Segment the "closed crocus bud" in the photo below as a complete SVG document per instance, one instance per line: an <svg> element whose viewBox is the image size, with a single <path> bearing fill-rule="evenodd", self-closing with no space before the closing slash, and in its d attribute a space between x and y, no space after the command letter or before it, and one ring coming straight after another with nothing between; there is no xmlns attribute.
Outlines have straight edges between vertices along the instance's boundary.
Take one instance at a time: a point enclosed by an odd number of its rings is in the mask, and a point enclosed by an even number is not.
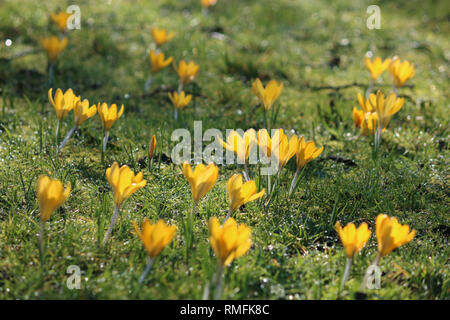
<svg viewBox="0 0 450 320"><path fill-rule="evenodd" d="M365 63L366 67L370 73L371 74L371 78L372 80L376 80L389 66L391 62L391 60L386 58L383 62L380 57L375 57L373 61L370 58L366 56L365 59Z"/></svg>
<svg viewBox="0 0 450 320"><path fill-rule="evenodd" d="M149 160L151 160L153 158L154 152L155 151L157 142L156 139L155 135L153 135L150 141L149 146L149 151L148 156L149 154Z"/></svg>
<svg viewBox="0 0 450 320"><path fill-rule="evenodd" d="M62 38L61 41L58 37L54 36L51 37L47 37L42 40L42 44L47 53L49 61L53 63L57 58L62 51L67 47L68 43L68 38Z"/></svg>
<svg viewBox="0 0 450 320"><path fill-rule="evenodd" d="M156 27L151 30L151 34L157 46L159 47L165 43L169 41L174 37L174 33L173 32L169 33L164 29L160 29Z"/></svg>
<svg viewBox="0 0 450 320"><path fill-rule="evenodd" d="M113 190L114 194L114 201L117 207L120 207L126 199L127 199L134 193L146 185L146 179L144 181L142 171L135 175L126 164L119 168L118 162L114 162L112 166L106 170L106 177L108 182L111 186Z"/></svg>
<svg viewBox="0 0 450 320"><path fill-rule="evenodd" d="M134 221L134 228L136 233L139 237L143 243L148 255L152 259L154 258L172 241L176 231L176 226L170 226L166 224L163 220L158 220L158 222L152 225L146 217L143 221L141 230L140 231L136 221Z"/></svg>
<svg viewBox="0 0 450 320"><path fill-rule="evenodd" d="M217 0L201 0L201 3L204 8L208 8L216 4L217 2Z"/></svg>
<svg viewBox="0 0 450 320"><path fill-rule="evenodd" d="M210 242L212 247L222 266L228 266L235 259L245 254L250 248L252 243L251 240L251 229L247 226L243 224L237 225L236 221L232 218L230 218L221 226L217 218L214 217L209 220Z"/></svg>
<svg viewBox="0 0 450 320"><path fill-rule="evenodd" d="M86 98L82 101L77 101L74 108L75 126L79 127L84 121L93 116L97 113L97 106L95 105L89 107L89 102Z"/></svg>
<svg viewBox="0 0 450 320"><path fill-rule="evenodd" d="M40 217L43 222L47 221L50 217L53 212L58 208L66 201L70 194L71 188L70 184L64 189L63 185L60 181L56 179L52 179L47 176L42 176L38 178L37 187L37 195L39 203L40 211Z"/></svg>
<svg viewBox="0 0 450 320"><path fill-rule="evenodd" d="M410 227L407 225L402 225L398 222L397 218L391 218L385 214L378 214L376 221L376 233L378 245L378 251L380 256L382 257L388 254L393 250L401 246L410 242L413 238L415 234L415 230L410 231Z"/></svg>
<svg viewBox="0 0 450 320"><path fill-rule="evenodd" d="M206 166L202 164L198 164L196 168L193 171L191 167L186 161L183 165L183 173L190 185L193 199L195 204L199 202L202 197L209 191L211 190L217 181L219 169L214 163L210 163L210 164Z"/></svg>
<svg viewBox="0 0 450 320"><path fill-rule="evenodd" d="M152 73L156 73L161 70L168 66L172 61L173 59L172 57L168 57L165 61L165 57L164 53L160 52L156 52L152 49L149 54L150 61L152 65Z"/></svg>
<svg viewBox="0 0 450 320"><path fill-rule="evenodd" d="M186 61L182 60L181 62L180 60L178 67L176 68L176 72L177 72L183 85L185 85L192 81L196 76L199 70L199 66L196 63L192 62L186 63Z"/></svg>
<svg viewBox="0 0 450 320"><path fill-rule="evenodd" d="M50 102L55 109L57 116L59 120L63 119L74 107L77 102L80 101L80 96L75 96L72 89L68 89L64 94L61 89L58 88L53 99L52 88L50 88L48 92L48 97Z"/></svg>
<svg viewBox="0 0 450 320"><path fill-rule="evenodd" d="M109 130L117 119L119 119L123 113L124 109L123 103L119 111L117 109L117 104L112 104L108 109L108 105L105 103L101 103L103 104L98 103L97 107L98 111L100 117L105 131L109 131Z"/></svg>
<svg viewBox="0 0 450 320"><path fill-rule="evenodd" d="M374 101L374 109L378 115L378 119L382 128L386 128L389 123L391 117L401 109L404 103L404 98L397 98L395 93L390 93L386 99L384 95L381 91L378 91L375 98L371 96L369 99Z"/></svg>
<svg viewBox="0 0 450 320"><path fill-rule="evenodd" d="M345 249L346 254L347 258L352 259L354 255L362 249L370 238L371 232L368 228L367 223L363 223L357 228L353 223L349 223L342 229L340 222L336 222L335 228Z"/></svg>
<svg viewBox="0 0 450 320"><path fill-rule="evenodd" d="M227 189L229 197L230 207L230 212L234 211L244 204L257 199L261 198L265 193L265 189L264 189L258 193L257 190L255 181L251 180L243 184L243 178L241 174L235 174L227 181Z"/></svg>
<svg viewBox="0 0 450 320"><path fill-rule="evenodd" d="M407 80L411 79L415 74L415 69L413 64L406 60L402 62L401 61L400 59L396 59L390 64L389 68L389 72L393 78L395 86L398 88L403 86Z"/></svg>
<svg viewBox="0 0 450 320"><path fill-rule="evenodd" d="M317 148L314 143L313 141L306 142L303 136L302 136L299 142L297 151L296 155L296 159L297 167L301 168L309 162L313 160L319 156L322 153L323 149L323 145L321 148Z"/></svg>
<svg viewBox="0 0 450 320"><path fill-rule="evenodd" d="M170 91L168 94L169 98L172 102L174 106L178 109L182 109L186 107L190 102L192 98L192 95L188 94L187 96L184 91L182 91L178 94L177 92L170 93Z"/></svg>
<svg viewBox="0 0 450 320"><path fill-rule="evenodd" d="M227 142L224 142L222 139L218 138L219 142L221 143L223 147L230 151L234 152L240 160L245 164L249 156L251 150L257 142L256 131L253 129L248 129L242 137L237 131L231 131L227 138Z"/></svg>
<svg viewBox="0 0 450 320"><path fill-rule="evenodd" d="M72 14L65 12L61 12L57 13L51 13L50 16L51 20L57 25L61 33L62 32L66 30L67 24L69 18Z"/></svg>
<svg viewBox="0 0 450 320"><path fill-rule="evenodd" d="M270 110L276 100L278 99L282 92L284 87L283 83L278 84L275 80L271 80L264 88L259 78L255 80L252 85L252 89L254 93L259 99L263 105L266 111Z"/></svg>

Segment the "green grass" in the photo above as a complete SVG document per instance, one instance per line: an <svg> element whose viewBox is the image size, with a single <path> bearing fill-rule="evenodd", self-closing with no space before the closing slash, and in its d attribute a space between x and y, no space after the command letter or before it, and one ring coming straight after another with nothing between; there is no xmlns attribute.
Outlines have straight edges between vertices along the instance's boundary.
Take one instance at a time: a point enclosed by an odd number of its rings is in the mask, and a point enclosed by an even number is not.
<svg viewBox="0 0 450 320"><path fill-rule="evenodd" d="M112 1L94 5L92 1L76 1L81 9L82 29L68 32L69 45L55 66L54 88L71 89L92 102L124 103L125 115L113 125L104 164L100 160L102 129L98 116L85 122L58 156L55 145L56 115L47 98L47 64L43 50L12 59L21 51L40 49L39 38L56 33L48 18L50 12L67 8L58 1L5 0L0 5L0 192L0 299L201 299L204 287L216 270L216 259L209 245L207 222L211 216L225 217L228 205L226 181L240 167L221 165L218 183L201 202L194 226L194 245L186 259L182 226L192 207L190 188L179 167L167 162L157 163L151 173L143 165L151 135L157 134L158 150L169 156L174 145L169 136L177 126L193 130L193 120L203 120L203 129L263 128L265 118L251 90L251 82L258 77L265 82L271 78L285 83L277 125L324 146L324 154L307 166L295 194L288 200L287 191L296 166L293 159L284 170L279 194L266 213L259 202L248 203L235 219L252 227L253 246L247 254L233 262L225 274L224 299L246 299L354 299L365 270L377 253L375 234L355 260L349 280L343 293L339 289L346 257L333 226L336 221L361 223L365 220L373 231L376 215L386 213L418 230L414 240L381 259L381 289L366 291L368 299L449 299L449 156L448 135L450 26L448 1L378 1L382 17L380 30L366 29L368 1L222 0L206 15L202 15L199 0ZM351 139L355 133L351 116L357 92L364 92L370 78L364 66L364 54L369 50L383 58L396 55L415 63L416 75L400 93L407 100L404 107L391 121L377 158L373 158L370 138ZM143 95L143 87L150 70L147 51L152 42L150 31L155 24L175 32L175 38L162 49L176 60L193 60L200 65L199 76L185 89L196 97L182 113L176 126L166 91ZM112 193L104 172L114 161L129 165L135 172L143 171L148 185L126 201L107 248L99 246L113 211ZM43 266L39 260L39 212L35 192L37 176L46 174L72 184L71 198L47 222L47 256ZM137 283L146 263L146 253L139 239L132 232L132 221L146 217L155 222L159 217L179 227L173 243L163 250L141 289ZM177 75L171 67L158 73L152 87L177 87ZM66 285L68 266L77 264L82 270L81 290L69 290ZM388 94L391 84L387 72L375 86ZM72 112L62 122L61 137L74 125ZM224 41L211 37L211 31L225 34ZM14 42L9 48L3 44L8 37ZM250 176L257 177L255 166L250 168Z"/></svg>

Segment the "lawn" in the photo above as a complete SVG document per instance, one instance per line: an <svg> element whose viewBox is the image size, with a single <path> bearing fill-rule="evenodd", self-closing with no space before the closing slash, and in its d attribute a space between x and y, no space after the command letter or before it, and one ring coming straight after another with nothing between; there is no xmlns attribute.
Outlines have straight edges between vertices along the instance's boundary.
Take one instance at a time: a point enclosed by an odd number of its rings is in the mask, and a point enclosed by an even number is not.
<svg viewBox="0 0 450 320"><path fill-rule="evenodd" d="M76 0L81 12L81 29L65 32L69 42L54 64L53 85L49 85L47 56L40 39L59 33L49 18L51 12L64 11L73 1L2 0L0 8L0 299L201 299L217 268L217 259L209 240L208 220L216 215L222 223L228 211L227 180L235 173L242 173L242 165L220 165L218 182L199 203L193 218L193 244L187 249L183 225L193 210L191 191L180 164L172 164L171 151L178 142L170 140L173 131L179 127L194 132L194 120L202 121L203 132L215 127L225 135L226 129L265 128L264 110L251 89L257 77L265 84L272 79L285 85L276 105L279 109L276 125L290 135L294 133L325 148L320 156L306 165L295 192L288 197L289 184L296 170L295 155L282 171L276 194L265 209L266 197L246 204L233 214L237 222L251 227L252 246L246 254L234 260L224 273L223 299L450 299L449 236L449 115L450 6L448 1L385 1L219 0L215 6L203 11L199 0ZM365 93L371 78L363 62L367 52L383 58L398 56L413 63L417 72L398 92L406 103L392 118L376 151L371 137L359 136L352 119L352 107L358 106L357 93ZM92 103L124 104L124 114L112 127L103 162L101 152L103 130L99 115L85 121L61 151L57 151L55 110L46 96L49 88L71 89ZM177 90L178 76L172 65L156 74L147 93L143 87L152 71L147 52L155 46L150 31L156 26L174 32L174 38L162 46L163 53L178 60L194 61L201 67L195 79L183 88L194 97L175 122L168 92ZM381 288L361 292L360 287L365 271L378 253L374 219L382 212L417 230L413 240L381 258ZM115 161L143 174L148 184L125 201L107 246L100 245L114 210L113 194L104 172ZM39 175L48 175L72 186L70 197L46 222L45 259L40 258L39 243L40 223L36 187ZM137 283L146 265L146 250L134 232L133 220L140 224L145 216L153 223L161 219L178 228L173 240L158 256L142 286ZM365 247L354 257L350 277L341 291L346 255L334 226L337 220L342 224L366 222L373 233ZM381 29L368 29L366 8L373 3L381 8ZM81 268L81 289L69 289L67 268L72 265ZM374 88L387 95L392 92L392 79L387 71L375 81ZM249 165L249 174L260 189L267 186L256 165ZM61 121L59 140L73 127L73 111ZM151 170L148 165L148 143L154 134L158 142Z"/></svg>

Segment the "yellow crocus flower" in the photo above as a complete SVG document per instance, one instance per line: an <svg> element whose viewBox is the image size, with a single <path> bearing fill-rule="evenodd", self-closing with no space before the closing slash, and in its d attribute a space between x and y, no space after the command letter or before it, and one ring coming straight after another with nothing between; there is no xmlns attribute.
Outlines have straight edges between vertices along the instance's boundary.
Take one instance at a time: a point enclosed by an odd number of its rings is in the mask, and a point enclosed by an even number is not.
<svg viewBox="0 0 450 320"><path fill-rule="evenodd" d="M372 94L370 96L370 101L374 101L376 103L373 106L378 115L379 125L380 123L381 128L386 128L389 122L391 117L401 109L404 103L404 98L397 98L395 93L390 93L386 99L384 95L381 91L378 91L376 95Z"/></svg>
<svg viewBox="0 0 450 320"><path fill-rule="evenodd" d="M68 43L68 39L63 37L61 41L57 36L53 36L51 37L47 37L42 40L42 44L47 53L49 61L52 63L56 60L60 53L67 47Z"/></svg>
<svg viewBox="0 0 450 320"><path fill-rule="evenodd" d="M45 222L50 219L51 214L65 202L69 196L71 191L70 183L64 190L63 184L58 179L52 179L44 175L45 176L40 176L37 182L37 197L39 202L40 212L40 217L41 221Z"/></svg>
<svg viewBox="0 0 450 320"><path fill-rule="evenodd" d="M77 101L74 107L74 118L75 124L78 128L84 121L93 116L97 113L97 109L96 105L89 107L89 102L86 98L82 101Z"/></svg>
<svg viewBox="0 0 450 320"><path fill-rule="evenodd" d="M178 109L182 109L186 107L190 102L192 98L192 95L188 94L187 96L184 91L182 91L178 94L177 92L173 92L173 94L169 92L168 94L169 98L172 102L174 106Z"/></svg>
<svg viewBox="0 0 450 320"><path fill-rule="evenodd" d="M306 142L303 136L298 140L296 152L296 161L297 169L293 179L290 186L289 195L293 192L298 180L301 168L302 168L308 163L316 158L321 154L323 150L323 145L320 149L316 147L313 141Z"/></svg>
<svg viewBox="0 0 450 320"><path fill-rule="evenodd" d="M186 61L182 60L181 62L180 60L178 67L175 68L180 78L181 84L185 85L192 81L196 76L199 70L199 65L192 61L188 63Z"/></svg>
<svg viewBox="0 0 450 320"><path fill-rule="evenodd" d="M365 100L362 94L358 92L357 96L357 100L359 104L364 112L365 113L375 112L374 106L376 103L376 97L374 94L370 94L368 99Z"/></svg>
<svg viewBox="0 0 450 320"><path fill-rule="evenodd" d="M143 243L144 246L150 259L154 259L173 239L176 231L176 226L168 226L161 218L156 224L151 224L147 218L144 218L142 225L142 232L139 228L136 221L133 222L135 231L136 233Z"/></svg>
<svg viewBox="0 0 450 320"><path fill-rule="evenodd" d="M355 127L360 128L362 123L364 119L364 115L365 115L363 110L359 110L358 108L354 107L353 110L352 115L353 113L353 119Z"/></svg>
<svg viewBox="0 0 450 320"><path fill-rule="evenodd" d="M105 131L109 131L109 130L117 119L119 119L123 113L124 109L123 103L119 111L117 111L117 104L112 104L108 109L108 105L105 103L101 103L103 104L98 103L97 106L98 112L102 122Z"/></svg>
<svg viewBox="0 0 450 320"><path fill-rule="evenodd" d="M62 120L74 107L79 100L80 102L80 96L75 96L72 89L68 89L63 93L61 89L57 89L54 98L52 92L52 88L50 88L48 92L48 97L56 112L58 120Z"/></svg>
<svg viewBox="0 0 450 320"><path fill-rule="evenodd" d="M366 55L365 59L365 63L366 67L370 73L371 74L371 78L372 80L376 80L389 66L391 62L392 61L388 58L383 61L380 57L375 57L373 61L368 57Z"/></svg>
<svg viewBox="0 0 450 320"><path fill-rule="evenodd" d="M272 148L272 155L275 155L278 159L278 165L280 169L284 167L287 163L296 153L298 148L299 139L294 133L289 140L284 133L283 129L279 129L279 144Z"/></svg>
<svg viewBox="0 0 450 320"><path fill-rule="evenodd" d="M335 223L335 228L339 235L341 241L345 249L346 255L348 259L352 259L354 255L362 249L370 238L371 232L368 228L367 222L362 223L357 229L354 223L348 223L343 229L339 221Z"/></svg>
<svg viewBox="0 0 450 320"><path fill-rule="evenodd" d="M226 142L219 138L218 139L224 148L235 153L240 160L245 164L250 154L250 151L256 143L257 141L256 137L256 133L254 129L249 129L245 132L243 137L236 131L232 130L228 136Z"/></svg>
<svg viewBox="0 0 450 320"><path fill-rule="evenodd" d="M245 254L250 248L252 243L251 240L251 229L247 226L243 224L237 225L236 221L232 218L229 218L221 227L217 217L212 217L209 222L210 240L211 245L222 266L228 266L235 259Z"/></svg>
<svg viewBox="0 0 450 320"><path fill-rule="evenodd" d="M378 114L375 112L371 113L366 113L361 123L361 131L360 129L361 135L362 135L366 136L370 134L370 135L374 135L378 127ZM384 133L385 129L384 127L381 132Z"/></svg>
<svg viewBox="0 0 450 320"><path fill-rule="evenodd" d="M265 189L261 190L258 194L255 181L251 180L243 184L243 178L241 174L235 174L227 181L227 189L229 197L230 206L229 210L229 214L237 209L244 204L257 199L261 198L265 193Z"/></svg>
<svg viewBox="0 0 450 320"><path fill-rule="evenodd" d="M415 230L410 231L410 227L407 225L401 225L395 217L390 218L387 214L378 214L376 221L376 233L378 245L378 250L380 257L382 257L388 254L393 250L401 246L410 242L413 238L415 234Z"/></svg>
<svg viewBox="0 0 450 320"><path fill-rule="evenodd" d="M146 185L146 179L144 181L142 171L135 175L126 164L119 168L118 162L114 162L112 166L106 170L106 177L108 182L111 186L113 190L114 194L114 201L116 206L120 207L126 199L127 199L134 193Z"/></svg>
<svg viewBox="0 0 450 320"><path fill-rule="evenodd" d="M214 163L210 163L210 164L206 166L202 164L198 164L194 171L192 169L190 165L186 161L183 165L183 173L190 185L191 189L192 196L195 204L197 204L204 195L213 188L217 181L219 169Z"/></svg>
<svg viewBox="0 0 450 320"><path fill-rule="evenodd" d="M216 4L217 2L217 0L201 0L201 3L204 8L208 8Z"/></svg>
<svg viewBox="0 0 450 320"><path fill-rule="evenodd" d="M60 32L64 32L67 26L67 23L69 18L72 14L65 12L61 11L63 12L55 13L51 13L50 16L51 20L57 25L60 31Z"/></svg>
<svg viewBox="0 0 450 320"><path fill-rule="evenodd" d="M151 30L151 34L153 38L153 39L158 47L162 46L165 43L169 41L174 37L174 33L173 32L169 33L164 29L160 29L156 27Z"/></svg>
<svg viewBox="0 0 450 320"><path fill-rule="evenodd" d="M259 99L264 106L266 111L270 110L274 103L278 98L281 94L283 90L284 85L282 82L280 85L274 80L269 81L265 88L263 86L259 78L255 80L252 85L252 89L254 93Z"/></svg>
<svg viewBox="0 0 450 320"><path fill-rule="evenodd" d="M407 80L411 79L415 74L415 68L413 64L406 60L402 62L401 61L400 59L396 59L390 64L389 68L389 72L393 78L395 86L398 88L403 86Z"/></svg>
<svg viewBox="0 0 450 320"><path fill-rule="evenodd" d="M165 57L164 53L160 52L155 52L154 50L150 50L149 57L150 61L152 65L152 73L156 73L161 70L168 66L172 61L173 59L172 57L168 57L165 61Z"/></svg>
<svg viewBox="0 0 450 320"><path fill-rule="evenodd" d="M298 147L296 151L296 160L297 168L299 169L306 165L308 163L316 158L321 154L323 150L323 145L321 148L317 148L314 143L313 141L308 141L307 143L302 135L298 143Z"/></svg>

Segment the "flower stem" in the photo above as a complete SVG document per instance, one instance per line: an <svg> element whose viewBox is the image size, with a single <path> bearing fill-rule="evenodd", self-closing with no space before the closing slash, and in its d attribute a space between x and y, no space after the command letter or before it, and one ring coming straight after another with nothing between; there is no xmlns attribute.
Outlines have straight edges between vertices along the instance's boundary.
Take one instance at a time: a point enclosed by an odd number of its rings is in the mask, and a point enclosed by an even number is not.
<svg viewBox="0 0 450 320"><path fill-rule="evenodd" d="M119 212L119 206L115 204L114 211L109 227L104 237L102 244L105 245L107 242L112 232L112 230L117 220Z"/></svg>
<svg viewBox="0 0 450 320"><path fill-rule="evenodd" d="M220 263L218 269L217 275L217 279L216 286L215 295L214 299L217 300L221 299L223 287L223 264Z"/></svg>
<svg viewBox="0 0 450 320"><path fill-rule="evenodd" d="M59 136L60 123L60 119L58 118L56 126L56 144L58 144Z"/></svg>
<svg viewBox="0 0 450 320"><path fill-rule="evenodd" d="M53 78L54 68L54 64L52 61L49 65L49 81L48 83L51 88L53 84Z"/></svg>
<svg viewBox="0 0 450 320"><path fill-rule="evenodd" d="M300 172L300 168L297 168L297 169L292 181L289 192L289 196L291 196L292 192L293 192L297 182Z"/></svg>
<svg viewBox="0 0 450 320"><path fill-rule="evenodd" d="M77 125L74 125L66 135L62 142L61 143L58 148L58 151L60 151L65 145L70 138L77 129L78 128Z"/></svg>
<svg viewBox="0 0 450 320"><path fill-rule="evenodd" d="M40 247L40 252L41 264L43 263L44 259L44 239L45 225L45 221L41 220L40 231L39 235Z"/></svg>
<svg viewBox="0 0 450 320"><path fill-rule="evenodd" d="M244 162L244 177L247 183L250 179L248 169L247 164L248 163Z"/></svg>
<svg viewBox="0 0 450 320"><path fill-rule="evenodd" d="M396 96L397 99L398 97L398 89L395 85L394 83L393 88L393 90Z"/></svg>
<svg viewBox="0 0 450 320"><path fill-rule="evenodd" d="M370 275L371 275L370 271L372 271L373 267L375 267L377 266L379 262L381 257L379 253L378 253L374 261L369 266L366 270L363 280L361 284L360 291L364 291L367 286L367 281Z"/></svg>
<svg viewBox="0 0 450 320"><path fill-rule="evenodd" d="M107 152L106 151L106 146L108 141L109 135L109 131L106 131L104 135L103 144L103 153Z"/></svg>
<svg viewBox="0 0 450 320"><path fill-rule="evenodd" d="M149 256L147 265L144 271L140 277L139 280L139 284L142 284L145 279L150 271L155 259L150 257Z"/></svg>
<svg viewBox="0 0 450 320"><path fill-rule="evenodd" d="M228 220L233 212L233 211L230 207L229 210L225 219L224 222Z"/></svg>
<svg viewBox="0 0 450 320"><path fill-rule="evenodd" d="M149 75L151 76L146 80L144 87L144 92L148 92L150 88L153 81L153 75Z"/></svg>
<svg viewBox="0 0 450 320"><path fill-rule="evenodd" d="M352 266L352 260L351 258L347 258L347 260L344 272L343 279L342 277L341 290L345 289L344 288L344 286L346 282L347 281L350 274L351 264Z"/></svg>

